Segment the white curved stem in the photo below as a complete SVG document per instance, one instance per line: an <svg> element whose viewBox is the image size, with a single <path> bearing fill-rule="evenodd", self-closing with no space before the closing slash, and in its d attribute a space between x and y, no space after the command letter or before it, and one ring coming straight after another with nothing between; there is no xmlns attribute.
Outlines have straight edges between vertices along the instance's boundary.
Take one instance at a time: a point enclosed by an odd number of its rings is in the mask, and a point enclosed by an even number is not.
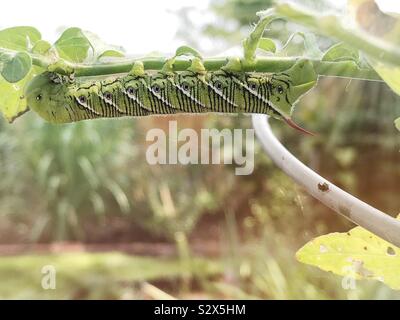
<svg viewBox="0 0 400 320"><path fill-rule="evenodd" d="M304 187L308 193L336 212L344 216L348 219L380 237L399 247L400 247L400 221L388 215L369 205L341 189L316 173L301 162L288 151L277 139L274 135L269 125L267 116L257 114L252 116L252 121L258 138L263 148L275 163L279 167L288 175L298 183Z"/></svg>

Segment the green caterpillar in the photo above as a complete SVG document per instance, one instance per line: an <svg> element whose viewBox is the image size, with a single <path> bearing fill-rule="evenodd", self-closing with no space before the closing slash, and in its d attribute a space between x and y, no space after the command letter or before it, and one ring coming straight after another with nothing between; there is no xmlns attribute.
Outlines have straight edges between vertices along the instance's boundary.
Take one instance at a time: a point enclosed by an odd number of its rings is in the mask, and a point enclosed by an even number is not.
<svg viewBox="0 0 400 320"><path fill-rule="evenodd" d="M139 72L132 72L123 76L116 76L103 79L94 78L70 80L53 73L46 72L35 77L27 86L25 94L29 108L33 110L46 120L53 123L65 123L97 118L131 116L139 117L153 115L183 113L205 113L209 112L226 113L252 113L267 114L284 121L290 125L307 133L290 119L294 105L298 99L315 85L317 77L310 62L306 60L300 60L288 70L284 72L271 75L252 73L220 71L199 73L191 71L177 72L159 72L152 74L146 74L143 70ZM304 82L304 73L310 80Z"/></svg>

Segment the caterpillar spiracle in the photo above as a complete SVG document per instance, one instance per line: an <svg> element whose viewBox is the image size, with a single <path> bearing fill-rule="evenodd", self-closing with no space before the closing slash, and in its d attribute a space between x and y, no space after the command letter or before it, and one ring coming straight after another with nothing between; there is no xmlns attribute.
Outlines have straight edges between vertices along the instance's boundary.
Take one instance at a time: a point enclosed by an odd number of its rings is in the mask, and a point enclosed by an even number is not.
<svg viewBox="0 0 400 320"><path fill-rule="evenodd" d="M136 74L131 73L104 78L95 77L83 79L67 80L62 76L48 72L43 73L35 77L28 85L25 91L28 106L46 120L52 123L66 123L89 119L131 116L137 117L153 115L183 113L206 113L210 112L225 113L253 113L266 114L284 121L293 127L302 131L307 132L292 121L290 117L294 106L298 99L315 85L316 77L311 63L306 60L300 60L285 72L271 74L236 72L230 72L222 70L200 74L189 71L167 73L163 72ZM302 73L311 73L313 81L303 83L298 81Z"/></svg>

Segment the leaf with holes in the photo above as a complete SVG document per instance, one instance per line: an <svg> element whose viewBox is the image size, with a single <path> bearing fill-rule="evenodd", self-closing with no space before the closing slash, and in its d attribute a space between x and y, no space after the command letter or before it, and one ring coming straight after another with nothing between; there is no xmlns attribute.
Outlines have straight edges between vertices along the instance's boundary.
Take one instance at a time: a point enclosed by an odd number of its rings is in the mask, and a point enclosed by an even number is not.
<svg viewBox="0 0 400 320"><path fill-rule="evenodd" d="M345 277L357 279L364 279L377 280L382 282L394 289L400 290L400 278L399 274L400 266L400 248L395 246L360 227L356 227L346 233L334 233L318 237L308 243L296 253L298 261L318 267L323 270Z"/></svg>

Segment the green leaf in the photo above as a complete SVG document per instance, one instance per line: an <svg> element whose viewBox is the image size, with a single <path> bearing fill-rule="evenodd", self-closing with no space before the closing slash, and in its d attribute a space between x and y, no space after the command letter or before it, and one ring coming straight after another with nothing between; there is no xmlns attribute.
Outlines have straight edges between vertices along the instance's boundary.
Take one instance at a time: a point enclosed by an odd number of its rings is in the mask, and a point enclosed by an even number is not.
<svg viewBox="0 0 400 320"><path fill-rule="evenodd" d="M32 51L34 53L44 55L50 50L51 46L52 45L48 42L44 40L40 40L33 46Z"/></svg>
<svg viewBox="0 0 400 320"><path fill-rule="evenodd" d="M314 34L312 33L308 33L298 32L297 34L301 36L304 40L305 56L310 58L319 59L321 58L322 54L322 53L318 45L317 40Z"/></svg>
<svg viewBox="0 0 400 320"><path fill-rule="evenodd" d="M275 53L276 51L276 45L274 41L272 39L268 38L261 38L258 45L259 48L267 52L270 52Z"/></svg>
<svg viewBox="0 0 400 320"><path fill-rule="evenodd" d="M32 61L31 57L28 53L24 52L19 52L9 58L5 63L4 61L3 67L1 71L1 75L2 75L4 79L11 83L17 82L23 79L27 75L30 70L32 66Z"/></svg>
<svg viewBox="0 0 400 320"><path fill-rule="evenodd" d="M368 59L369 62L374 69L379 75L394 92L398 95L400 95L400 67L395 67L389 64L386 64L372 59Z"/></svg>
<svg viewBox="0 0 400 320"><path fill-rule="evenodd" d="M13 55L12 53L8 52L0 52L0 71L2 68L3 64L7 62L11 59L12 59Z"/></svg>
<svg viewBox="0 0 400 320"><path fill-rule="evenodd" d="M60 37L55 43L54 45L58 52L61 58L65 59L72 62L83 62L89 55L91 47L90 42L84 34L81 29L72 27L64 31Z"/></svg>
<svg viewBox="0 0 400 320"><path fill-rule="evenodd" d="M107 50L103 52L103 53L99 55L98 59L109 57L124 57L124 54L122 52L114 50Z"/></svg>
<svg viewBox="0 0 400 320"><path fill-rule="evenodd" d="M314 34L301 32L297 32L292 34L289 38L286 43L280 51L281 55L284 53L287 55L293 55L293 52L298 55L299 50L297 45L293 44L293 40L296 36L300 36L303 40L304 52L303 50L302 56L313 59L321 59L323 54L318 45L317 40Z"/></svg>
<svg viewBox="0 0 400 320"><path fill-rule="evenodd" d="M334 14L327 14L321 15L321 12L313 10L309 10L307 7L287 2L279 2L274 8L279 15L295 23L298 23L303 26L322 35L342 41L346 43L350 46L357 49L370 56L378 60L383 60L394 65L399 65L400 53L393 45L383 45L383 43L377 41L367 33L354 28L349 28L347 21L346 16Z"/></svg>
<svg viewBox="0 0 400 320"><path fill-rule="evenodd" d="M352 48L346 44L344 43L338 43L333 45L325 52L325 53L322 58L323 61L330 61L334 62L345 61L352 61L358 64L360 59L358 51Z"/></svg>
<svg viewBox="0 0 400 320"><path fill-rule="evenodd" d="M96 35L91 32L82 30L78 28L70 28L65 30L61 36L56 42L54 46L58 52L61 58L71 62L94 62L102 57L122 57L124 56L122 48L106 44Z"/></svg>
<svg viewBox="0 0 400 320"><path fill-rule="evenodd" d="M181 46L178 48L177 49L175 53L175 56L191 56L196 57L200 59L202 59L202 57L200 53L195 49L191 47L187 46Z"/></svg>
<svg viewBox="0 0 400 320"><path fill-rule="evenodd" d="M399 275L400 265L400 248L395 246L360 227L356 227L346 233L334 233L318 237L308 243L296 253L296 257L300 262L316 266L325 271L332 272L335 274L356 279L371 279L383 282L390 287L394 289L400 289L400 279Z"/></svg>
<svg viewBox="0 0 400 320"><path fill-rule="evenodd" d="M393 122L395 123L395 127L400 131L400 118L398 118Z"/></svg>
<svg viewBox="0 0 400 320"><path fill-rule="evenodd" d="M23 95L24 88L27 82L40 72L40 69L36 67L33 67L26 77L20 81L16 83L10 83L0 76L0 110L8 121L11 123L20 115L27 111L26 100Z"/></svg>
<svg viewBox="0 0 400 320"><path fill-rule="evenodd" d="M39 31L32 27L15 27L11 28L0 30L0 47L14 50L19 51L29 50L41 39L41 35Z"/></svg>
<svg viewBox="0 0 400 320"><path fill-rule="evenodd" d="M252 62L255 58L255 53L257 49L259 42L263 35L266 28L271 22L280 16L276 15L275 9L271 8L270 9L256 13L260 18L259 22L256 25L254 29L247 38L243 40L244 57L246 62Z"/></svg>
<svg viewBox="0 0 400 320"><path fill-rule="evenodd" d="M92 50L91 55L92 61L98 60L98 59L106 57L124 57L123 49L120 47L112 45L107 44L103 41L95 34L89 31L87 31L83 30L82 32L89 42L90 46Z"/></svg>

